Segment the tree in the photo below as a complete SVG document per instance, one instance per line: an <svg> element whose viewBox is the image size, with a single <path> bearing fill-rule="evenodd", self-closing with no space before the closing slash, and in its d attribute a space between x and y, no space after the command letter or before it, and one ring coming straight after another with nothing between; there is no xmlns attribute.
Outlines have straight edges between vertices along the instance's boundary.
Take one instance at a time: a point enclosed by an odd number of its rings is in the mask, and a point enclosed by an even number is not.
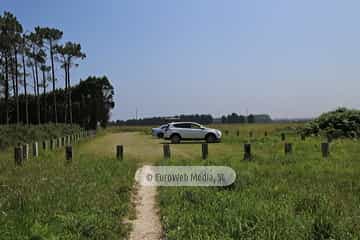
<svg viewBox="0 0 360 240"><path fill-rule="evenodd" d="M63 67L65 71L65 84L67 91L67 96L69 119L71 125L73 121L72 116L72 110L71 89L70 70L72 66L73 66L77 67L78 65L76 62L77 59L83 59L87 56L81 51L81 45L76 43L68 42L63 45L57 45L55 49L56 49L58 53L62 56L63 66Z"/></svg>
<svg viewBox="0 0 360 240"><path fill-rule="evenodd" d="M62 38L63 34L63 32L57 29L53 28L43 27L44 28L36 27L36 31L40 33L43 39L48 43L50 56L51 64L52 77L51 78L52 82L53 98L53 119L55 123L58 123L57 106L55 90L56 90L56 82L54 66L54 42L56 46L56 42Z"/></svg>
<svg viewBox="0 0 360 240"><path fill-rule="evenodd" d="M46 66L44 63L40 68L41 71L43 76L43 80L42 84L43 90L43 121L45 124L48 120L47 115L48 110L47 112L46 92L47 85L48 73L50 72L51 68L50 66ZM53 93L53 95L55 94L56 96L56 93Z"/></svg>
<svg viewBox="0 0 360 240"><path fill-rule="evenodd" d="M34 89L37 101L37 116L38 124L41 124L41 111L40 106L39 89L40 87L38 73L38 66L45 63L46 61L46 54L42 48L43 48L43 41L42 36L37 31L30 33L29 38L31 42L32 51L31 56L33 60L35 68L35 80L34 84L37 86Z"/></svg>

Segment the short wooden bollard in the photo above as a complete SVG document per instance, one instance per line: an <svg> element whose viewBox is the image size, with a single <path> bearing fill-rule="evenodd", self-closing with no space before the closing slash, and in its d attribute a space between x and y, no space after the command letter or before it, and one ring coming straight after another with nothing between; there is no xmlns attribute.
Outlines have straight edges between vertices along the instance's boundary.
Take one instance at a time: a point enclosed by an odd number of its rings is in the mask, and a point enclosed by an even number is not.
<svg viewBox="0 0 360 240"><path fill-rule="evenodd" d="M47 142L45 139L42 143L43 150L46 150L47 148Z"/></svg>
<svg viewBox="0 0 360 240"><path fill-rule="evenodd" d="M29 156L29 144L23 144L22 148L23 146L23 159L24 161L28 160Z"/></svg>
<svg viewBox="0 0 360 240"><path fill-rule="evenodd" d="M122 160L123 158L123 145L117 145L116 148L116 155L117 159Z"/></svg>
<svg viewBox="0 0 360 240"><path fill-rule="evenodd" d="M171 155L170 146L169 144L164 144L163 147L163 154L165 159L170 159Z"/></svg>
<svg viewBox="0 0 360 240"><path fill-rule="evenodd" d="M323 142L322 144L321 142L321 147L322 155L324 158L328 157L330 153L329 148L329 143L327 142Z"/></svg>
<svg viewBox="0 0 360 240"><path fill-rule="evenodd" d="M236 136L239 136L240 134L239 130L236 131Z"/></svg>
<svg viewBox="0 0 360 240"><path fill-rule="evenodd" d="M285 141L286 137L285 138L285 133L281 133L281 140L284 141Z"/></svg>
<svg viewBox="0 0 360 240"><path fill-rule="evenodd" d="M71 145L67 145L65 149L65 153L66 159L67 161L71 161L73 157L73 149Z"/></svg>
<svg viewBox="0 0 360 240"><path fill-rule="evenodd" d="M202 159L205 159L203 160L207 159L208 155L208 144L207 143L203 143L202 146Z"/></svg>
<svg viewBox="0 0 360 240"><path fill-rule="evenodd" d="M244 146L244 160L251 160L251 144L249 143L245 143Z"/></svg>
<svg viewBox="0 0 360 240"><path fill-rule="evenodd" d="M61 138L58 138L57 141L57 147L60 148L62 147L62 142Z"/></svg>
<svg viewBox="0 0 360 240"><path fill-rule="evenodd" d="M253 136L253 132L251 130L249 133L249 137L252 138Z"/></svg>
<svg viewBox="0 0 360 240"><path fill-rule="evenodd" d="M23 160L23 148L20 146L18 146L14 148L14 156L15 164L17 165L21 165Z"/></svg>
<svg viewBox="0 0 360 240"><path fill-rule="evenodd" d="M268 136L268 132L266 130L264 133L265 138L266 137Z"/></svg>
<svg viewBox="0 0 360 240"><path fill-rule="evenodd" d="M292 152L292 143L285 143L284 146L284 150L285 154L291 154Z"/></svg>
<svg viewBox="0 0 360 240"><path fill-rule="evenodd" d="M55 141L56 140L52 139L50 141L50 150L54 150L55 148Z"/></svg>
<svg viewBox="0 0 360 240"><path fill-rule="evenodd" d="M38 157L39 153L38 148L38 142L34 142L32 145L32 156L34 157Z"/></svg>

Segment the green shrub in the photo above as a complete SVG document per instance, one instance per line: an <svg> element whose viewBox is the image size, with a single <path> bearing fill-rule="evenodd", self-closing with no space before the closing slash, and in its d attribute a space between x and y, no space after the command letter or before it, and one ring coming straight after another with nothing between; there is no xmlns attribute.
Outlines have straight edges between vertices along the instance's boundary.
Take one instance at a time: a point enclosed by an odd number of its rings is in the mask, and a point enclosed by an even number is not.
<svg viewBox="0 0 360 240"><path fill-rule="evenodd" d="M325 113L320 116L314 120L306 124L301 130L302 134L307 136L316 135L323 135L329 138L356 138L360 137L360 110L352 110L344 108L339 108L339 109Z"/></svg>

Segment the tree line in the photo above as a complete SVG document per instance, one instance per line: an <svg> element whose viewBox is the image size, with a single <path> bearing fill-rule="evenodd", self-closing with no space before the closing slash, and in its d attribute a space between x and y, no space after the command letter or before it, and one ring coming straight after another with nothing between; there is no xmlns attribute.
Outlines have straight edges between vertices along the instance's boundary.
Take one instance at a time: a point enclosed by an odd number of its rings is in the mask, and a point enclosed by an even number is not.
<svg viewBox="0 0 360 240"><path fill-rule="evenodd" d="M85 59L86 55L82 51L80 43L70 42L60 43L63 36L63 31L53 28L36 26L32 31L24 31L23 26L13 14L5 11L0 17L0 79L1 119L1 124L20 123L28 124L33 123L40 124L46 122L52 122L56 123L61 122L72 124L74 122L73 115L74 111L73 107L71 79L71 69L78 66L77 60ZM57 89L58 78L55 75L55 67L60 67L64 74L63 80L65 89ZM52 91L48 93L49 84ZM63 108L60 114L59 107ZM60 98L61 104L58 103Z"/></svg>
<svg viewBox="0 0 360 240"><path fill-rule="evenodd" d="M160 125L171 122L196 122L201 124L222 123L268 123L273 121L270 116L266 114L249 114L248 116L240 115L236 113L231 114L222 116L220 119L217 119L212 116L213 115L207 114L179 115L170 117L156 117L136 119L130 119L125 121L119 120L111 124L118 125L127 125L131 126L140 125Z"/></svg>
<svg viewBox="0 0 360 240"><path fill-rule="evenodd" d="M268 123L272 122L272 120L270 116L266 114L250 114L247 116L239 114L241 115L236 114L238 113L233 113L231 114L222 116L221 119L221 123Z"/></svg>
<svg viewBox="0 0 360 240"><path fill-rule="evenodd" d="M166 123L178 121L183 122L197 122L201 124L209 124L213 122L213 117L209 114L202 114L186 115L182 114L184 115L180 115L169 117L154 117L148 118L134 119L130 119L125 121L119 120L111 124L118 125L127 125L131 126L140 125L161 125Z"/></svg>

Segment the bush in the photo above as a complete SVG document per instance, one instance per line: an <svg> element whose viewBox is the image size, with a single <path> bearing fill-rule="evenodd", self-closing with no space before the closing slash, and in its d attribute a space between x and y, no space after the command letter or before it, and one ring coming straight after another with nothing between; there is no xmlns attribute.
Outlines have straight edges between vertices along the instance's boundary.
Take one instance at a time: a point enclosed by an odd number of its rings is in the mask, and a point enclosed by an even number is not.
<svg viewBox="0 0 360 240"><path fill-rule="evenodd" d="M306 136L317 135L324 135L330 138L356 138L360 137L360 110L352 110L344 108L339 108L339 109L325 113L321 115L317 118L311 122L307 123L303 129L301 129L301 133Z"/></svg>

